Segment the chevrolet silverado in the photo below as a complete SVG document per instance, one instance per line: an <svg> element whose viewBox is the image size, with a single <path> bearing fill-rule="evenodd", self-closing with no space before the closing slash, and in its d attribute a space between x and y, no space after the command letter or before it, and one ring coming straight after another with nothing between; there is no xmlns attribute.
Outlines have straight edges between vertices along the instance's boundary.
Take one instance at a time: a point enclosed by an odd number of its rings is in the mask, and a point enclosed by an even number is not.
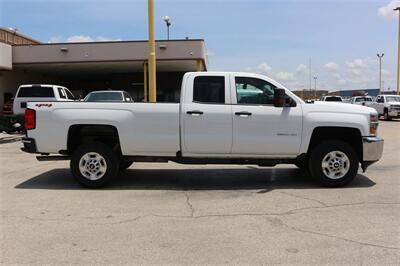
<svg viewBox="0 0 400 266"><path fill-rule="evenodd" d="M307 171L323 185L333 187L343 186L353 180L360 166L365 171L368 166L381 158L383 147L383 139L377 136L378 114L374 109L368 107L330 102L318 102L306 103L279 83L263 75L244 73L218 72L192 72L184 74L181 87L180 103L104 102L28 102L25 115L26 137L22 139L24 152L39 153L38 160L70 160L71 172L78 182L84 186L93 188L103 186L134 162L163 162L172 161L185 164L253 164L261 166L274 166L278 164L293 164Z"/></svg>

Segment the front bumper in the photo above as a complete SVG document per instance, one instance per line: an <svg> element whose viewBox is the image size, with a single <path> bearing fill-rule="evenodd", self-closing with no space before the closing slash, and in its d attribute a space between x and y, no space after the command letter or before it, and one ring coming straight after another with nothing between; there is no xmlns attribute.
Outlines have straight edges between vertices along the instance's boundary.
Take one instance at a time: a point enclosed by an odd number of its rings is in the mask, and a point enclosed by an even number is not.
<svg viewBox="0 0 400 266"><path fill-rule="evenodd" d="M388 115L391 117L399 117L400 115L400 111L398 110L389 110Z"/></svg>
<svg viewBox="0 0 400 266"><path fill-rule="evenodd" d="M362 167L364 171L365 171L368 166L376 162L382 157L384 141L382 138L376 137L371 137L373 136L369 137L363 137L363 158Z"/></svg>
<svg viewBox="0 0 400 266"><path fill-rule="evenodd" d="M26 137L22 138L23 147L20 149L23 151L29 153L37 153L37 149L35 139Z"/></svg>

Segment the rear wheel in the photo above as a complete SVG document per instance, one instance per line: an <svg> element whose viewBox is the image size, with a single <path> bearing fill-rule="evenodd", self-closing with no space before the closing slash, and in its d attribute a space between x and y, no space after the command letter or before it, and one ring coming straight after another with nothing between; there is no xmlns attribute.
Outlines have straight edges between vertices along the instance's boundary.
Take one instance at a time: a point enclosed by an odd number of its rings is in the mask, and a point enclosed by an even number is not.
<svg viewBox="0 0 400 266"><path fill-rule="evenodd" d="M357 174L359 164L359 160L357 155L353 148L347 142L331 140L330 141L326 141L318 145L311 153L309 164L311 175L324 186L333 187L338 187L346 185L354 179Z"/></svg>
<svg viewBox="0 0 400 266"><path fill-rule="evenodd" d="M108 184L108 182L118 174L119 164L118 158L111 148L104 144L99 142L94 142L92 143L82 144L73 153L70 164L71 171L76 180L82 185L89 188L95 188L102 187Z"/></svg>

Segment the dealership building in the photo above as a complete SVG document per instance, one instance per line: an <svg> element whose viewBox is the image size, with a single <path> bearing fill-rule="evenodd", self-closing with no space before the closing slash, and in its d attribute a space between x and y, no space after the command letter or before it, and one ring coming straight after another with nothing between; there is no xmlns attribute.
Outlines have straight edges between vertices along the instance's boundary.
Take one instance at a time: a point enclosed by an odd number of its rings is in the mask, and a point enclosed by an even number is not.
<svg viewBox="0 0 400 266"><path fill-rule="evenodd" d="M148 91L147 80L148 80L147 69L148 41L124 41L102 42L72 43L42 43L13 31L0 27L0 105L14 96L19 85L24 84L54 84L67 87L77 95L85 96L89 91L110 89L117 90L124 90L130 93L135 101L143 101ZM204 40L198 39L184 39L180 40L164 40L156 41L157 101L164 102L178 102L182 77L185 72L192 71L207 71L207 61Z"/></svg>

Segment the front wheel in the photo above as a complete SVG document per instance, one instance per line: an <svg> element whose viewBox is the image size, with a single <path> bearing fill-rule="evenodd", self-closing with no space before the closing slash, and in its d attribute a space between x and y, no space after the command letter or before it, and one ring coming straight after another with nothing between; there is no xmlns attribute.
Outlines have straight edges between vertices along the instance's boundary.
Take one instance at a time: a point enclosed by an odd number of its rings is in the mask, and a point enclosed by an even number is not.
<svg viewBox="0 0 400 266"><path fill-rule="evenodd" d="M308 167L308 160L304 159L301 159L297 160L294 164L295 166L304 171L308 171L309 170Z"/></svg>
<svg viewBox="0 0 400 266"><path fill-rule="evenodd" d="M98 188L107 185L110 180L118 174L119 164L118 158L111 148L104 144L99 142L94 142L81 145L73 153L70 164L71 171L76 180L85 187L90 188Z"/></svg>
<svg viewBox="0 0 400 266"><path fill-rule="evenodd" d="M135 161L130 160L126 161L122 160L121 162L120 160L119 169L121 171L123 171L129 168L134 162Z"/></svg>
<svg viewBox="0 0 400 266"><path fill-rule="evenodd" d="M389 121L391 120L391 118L389 114L387 109L385 109L384 114L384 120Z"/></svg>
<svg viewBox="0 0 400 266"><path fill-rule="evenodd" d="M333 187L340 187L345 185L352 181L357 174L359 163L358 157L352 146L345 142L341 141L330 140L323 142L313 149L309 162L310 171L312 176L324 186Z"/></svg>

